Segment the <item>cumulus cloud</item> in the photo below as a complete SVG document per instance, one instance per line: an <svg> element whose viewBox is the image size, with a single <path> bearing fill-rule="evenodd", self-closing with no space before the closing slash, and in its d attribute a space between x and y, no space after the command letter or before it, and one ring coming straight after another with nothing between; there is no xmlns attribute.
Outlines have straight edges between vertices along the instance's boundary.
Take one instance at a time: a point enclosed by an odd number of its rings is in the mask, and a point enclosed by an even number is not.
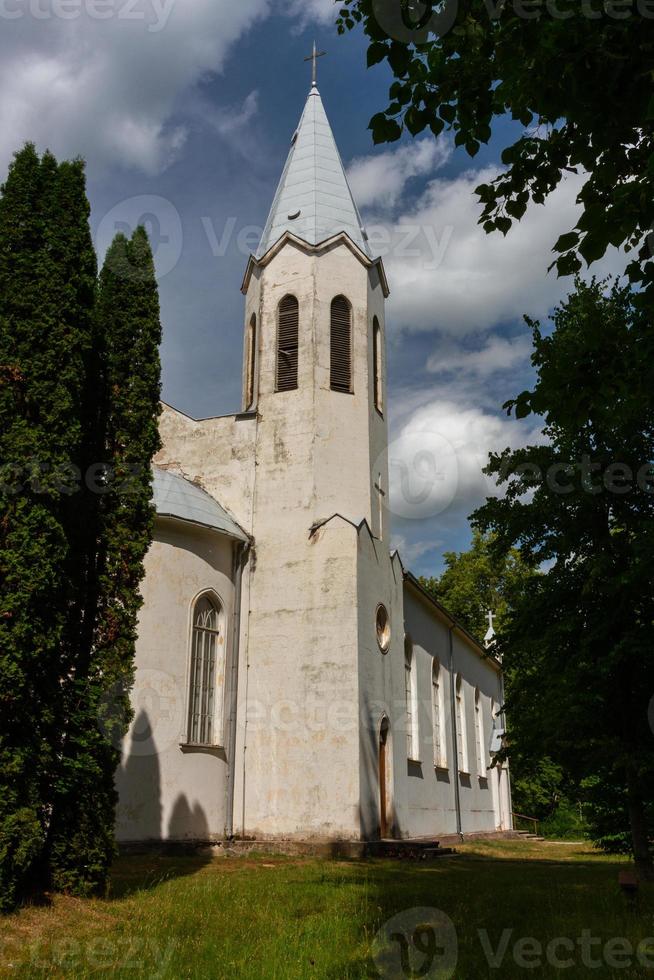
<svg viewBox="0 0 654 980"><path fill-rule="evenodd" d="M4 171L14 151L29 139L61 156L83 156L95 168L118 166L137 168L151 175L160 172L179 155L188 133L180 115L194 117L190 94L197 98L197 84L209 74L220 74L234 45L253 24L276 10L296 19L300 11L304 22L334 18L335 6L326 0L291 8L277 0L129 0L11 0L0 11L0 171ZM229 139L256 111L256 94L252 94L242 108L214 110L207 122Z"/></svg>
<svg viewBox="0 0 654 980"><path fill-rule="evenodd" d="M439 169L450 157L451 149L445 140L435 140L431 138L423 138L390 150L363 157L355 158L348 167L348 179L355 199L361 208L373 205L379 208L390 208L395 206L402 195L409 180L414 177L428 175Z"/></svg>
<svg viewBox="0 0 654 980"><path fill-rule="evenodd" d="M336 0L290 0L287 13L295 19L298 32L303 29L311 22L316 22L322 24L335 24L340 6Z"/></svg>
<svg viewBox="0 0 654 980"><path fill-rule="evenodd" d="M402 424L389 446L390 492L390 511L396 517L408 520L423 520L447 513L467 514L487 497L498 492L494 481L482 472L487 463L490 452L532 444L541 440L540 429L529 423L490 413L473 406L465 407L454 401L434 400L418 409Z"/></svg>
<svg viewBox="0 0 654 980"><path fill-rule="evenodd" d="M576 199L584 178L570 174L543 206L531 205L520 222L516 223L505 238L498 233L487 235L479 225L480 206L473 189L497 176L497 167L461 173L452 179L437 178L429 182L419 200L407 208L397 207L391 217L370 207L365 214L373 248L384 260L391 288L388 309L391 327L412 330L438 330L451 335L473 334L522 317L524 313L543 318L571 288L571 278L557 279L555 272L546 274L553 258L552 246L562 232L568 231L575 224L579 210ZM589 271L597 275L622 272L625 262L614 249Z"/></svg>
<svg viewBox="0 0 654 980"><path fill-rule="evenodd" d="M427 361L427 370L435 375L455 373L460 377L486 379L494 374L505 371L511 371L521 366L526 366L532 351L532 342L530 337L525 335L512 338L492 335L487 337L484 345L476 350L466 349L459 347L436 351Z"/></svg>
<svg viewBox="0 0 654 980"><path fill-rule="evenodd" d="M391 551L397 551L405 565L411 565L419 561L427 555L435 551L442 546L443 541L438 539L432 540L423 540L419 538L416 540L410 540L408 536L404 534L393 534L391 537Z"/></svg>
<svg viewBox="0 0 654 980"><path fill-rule="evenodd" d="M16 6L23 16L4 22L0 39L0 163L6 165L13 150L30 138L60 155L83 154L93 165L116 164L137 167L150 174L161 170L178 153L186 137L184 126L172 122L180 98L208 72L221 72L230 48L246 29L269 11L269 0L241 0L237 5L221 0L142 0L138 6L115 0L100 20L95 12L101 6L85 2L69 6L78 15L68 20L55 15L57 7L45 3L40 6L47 15L39 19L30 14L28 5Z"/></svg>

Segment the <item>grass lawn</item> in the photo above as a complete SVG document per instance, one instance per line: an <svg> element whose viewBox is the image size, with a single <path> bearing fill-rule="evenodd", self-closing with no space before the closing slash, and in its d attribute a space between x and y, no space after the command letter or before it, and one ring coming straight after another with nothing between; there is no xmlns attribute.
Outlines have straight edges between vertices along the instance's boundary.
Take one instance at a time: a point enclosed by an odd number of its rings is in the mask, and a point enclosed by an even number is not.
<svg viewBox="0 0 654 980"><path fill-rule="evenodd" d="M496 841L462 845L457 856L426 863L406 863L384 860L355 862L267 857L217 859L154 857L122 858L114 869L111 899L86 901L54 896L51 903L27 908L0 921L0 977L46 977L251 978L257 980L270 978L453 977L457 980L477 980L481 977L654 977L654 937L654 890L645 887L633 907L619 891L617 877L621 862L594 852L589 845ZM381 928L395 916L382 939L375 939Z"/></svg>

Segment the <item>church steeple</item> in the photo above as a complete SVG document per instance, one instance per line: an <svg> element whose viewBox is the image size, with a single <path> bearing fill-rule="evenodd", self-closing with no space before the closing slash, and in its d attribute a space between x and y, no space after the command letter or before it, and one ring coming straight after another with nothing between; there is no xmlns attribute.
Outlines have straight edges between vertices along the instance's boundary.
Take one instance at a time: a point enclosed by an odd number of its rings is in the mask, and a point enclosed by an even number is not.
<svg viewBox="0 0 654 980"><path fill-rule="evenodd" d="M338 234L345 233L367 258L372 258L363 224L348 183L344 167L318 90L315 84L311 88L300 122L291 142L290 150L257 253L257 258L261 258L287 232L313 246L318 245Z"/></svg>

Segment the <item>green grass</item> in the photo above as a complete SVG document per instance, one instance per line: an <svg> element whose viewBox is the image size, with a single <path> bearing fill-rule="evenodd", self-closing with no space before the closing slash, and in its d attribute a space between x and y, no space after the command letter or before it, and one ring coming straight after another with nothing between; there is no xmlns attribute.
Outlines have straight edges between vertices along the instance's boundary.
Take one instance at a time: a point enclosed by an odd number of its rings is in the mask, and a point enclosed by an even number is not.
<svg viewBox="0 0 654 980"><path fill-rule="evenodd" d="M146 857L120 859L114 870L111 899L84 901L54 895L49 903L24 909L0 921L0 977L72 977L251 978L257 980L318 977L338 979L380 976L373 959L380 949L374 938L381 926L395 914L418 907L436 908L452 919L458 941L457 969L421 971L431 943L439 944L439 936L418 932L417 941L427 953L411 952L414 975L476 980L481 977L650 977L654 975L654 938L649 944L651 967L640 966L635 955L625 954L632 966L613 965L602 949L610 939L626 939L634 948L654 932L654 896L651 886L644 887L633 908L619 891L616 879L622 862L599 854L588 845L496 841L463 845L458 856L427 863L322 861L266 857L217 859ZM572 957L574 966L556 969L542 952L543 967L528 968L513 957L514 943L532 937L544 945L560 937L576 943L585 929L602 941L592 945L592 956L603 963L598 969L584 965L580 946L571 953L559 947L560 958ZM485 947L496 949L504 933L506 952L500 967L489 967L479 930L486 930ZM387 961L383 977L402 977L411 975ZM415 928L424 918L409 915L408 943L413 942ZM389 946L399 964L399 944ZM442 962L437 949L434 964Z"/></svg>

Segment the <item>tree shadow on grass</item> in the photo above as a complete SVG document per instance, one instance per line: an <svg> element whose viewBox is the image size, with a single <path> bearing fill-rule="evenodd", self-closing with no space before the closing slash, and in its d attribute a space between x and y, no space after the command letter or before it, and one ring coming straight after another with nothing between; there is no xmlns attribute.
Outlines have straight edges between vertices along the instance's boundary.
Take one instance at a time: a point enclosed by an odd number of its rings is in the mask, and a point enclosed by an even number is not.
<svg viewBox="0 0 654 980"><path fill-rule="evenodd" d="M440 859L426 865L374 860L348 881L365 885L365 906L357 920L357 930L361 940L359 950L343 949L341 960L322 973L329 980L341 980L345 977L378 977L380 973L373 958L384 947L397 972L381 973L390 976L438 976L438 959L445 947L442 934L419 930L421 909L436 909L436 923L442 915L452 926L458 965L455 971L441 974L464 980L486 976L519 977L525 972L516 960L515 950L518 942L533 936L543 946L543 969L531 970L532 975L545 977L561 975L547 962L547 944L562 937L574 945L577 968L584 972L578 940L586 930L601 938L600 953L607 941L623 936L636 949L640 940L651 934L651 918L654 907L654 886L642 886L639 901L632 905L621 893L617 881L620 864L609 860L568 861L508 858L476 854ZM499 968L490 966L487 951L502 958ZM645 976L635 960L629 976ZM374 939L381 934L386 936L381 946ZM508 933L504 953L501 944ZM614 975L597 971L598 976ZM427 963L429 953L434 961Z"/></svg>

